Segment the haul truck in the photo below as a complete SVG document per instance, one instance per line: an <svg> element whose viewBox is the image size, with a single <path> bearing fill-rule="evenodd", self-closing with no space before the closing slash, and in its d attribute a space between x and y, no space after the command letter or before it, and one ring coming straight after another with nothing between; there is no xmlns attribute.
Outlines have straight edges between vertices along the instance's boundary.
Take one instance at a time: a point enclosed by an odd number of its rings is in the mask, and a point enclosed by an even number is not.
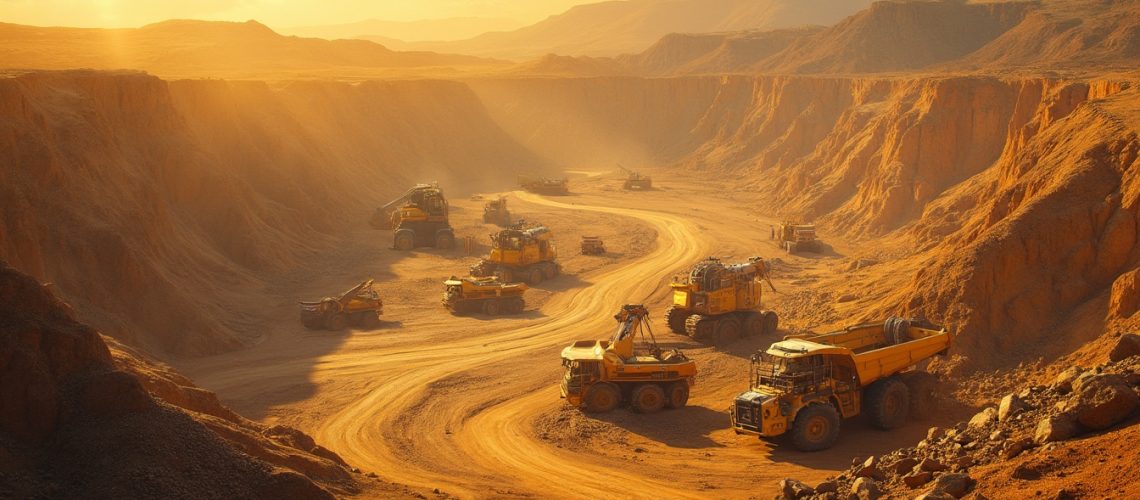
<svg viewBox="0 0 1140 500"><path fill-rule="evenodd" d="M640 413L653 413L665 408L681 408L686 405L697 371L696 364L677 349L663 350L658 346L648 326L648 311L644 305L624 305L615 317L619 326L610 340L589 340L577 341L562 350L561 356L564 374L561 384L561 396L573 406L595 413L609 412L624 402ZM641 342L636 342L639 332Z"/></svg>
<svg viewBox="0 0 1140 500"><path fill-rule="evenodd" d="M770 439L790 432L793 445L804 452L830 448L838 437L841 418L849 418L865 412L876 427L887 430L902 426L908 417L925 418L937 410L936 378L927 372L907 370L933 355L944 355L951 346L951 336L947 330L924 321L890 318L883 323L858 325L833 333L791 336L752 356L749 390L737 396L730 411L732 425L738 434L751 434Z"/></svg>

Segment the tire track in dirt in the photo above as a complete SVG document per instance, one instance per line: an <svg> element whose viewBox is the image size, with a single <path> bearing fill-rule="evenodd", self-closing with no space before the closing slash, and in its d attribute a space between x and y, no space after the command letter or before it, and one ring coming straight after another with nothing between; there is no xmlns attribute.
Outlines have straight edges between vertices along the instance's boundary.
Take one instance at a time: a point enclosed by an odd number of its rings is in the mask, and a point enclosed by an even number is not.
<svg viewBox="0 0 1140 500"><path fill-rule="evenodd" d="M489 322L489 334L460 338L446 344L424 345L422 349L364 349L330 355L321 362L345 369L339 375L374 379L360 397L324 421L316 431L318 441L341 454L349 463L380 472L388 480L422 487L435 487L464 496L486 496L490 494L551 494L550 488L574 477L574 495L613 495L615 483L630 490L682 496L692 491L593 462L590 455L573 454L540 441L531 428L534 418L557 402L557 392L544 382L555 378L558 361L534 357L537 352L555 349L574 339L604 337L613 326L610 317L620 304L648 299L669 274L706 254L709 246L694 223L677 216L641 210L570 204L524 193L514 193L522 201L556 208L599 212L639 219L657 230L658 246L653 252L622 267L583 277L594 284L555 295L542 309L547 319L513 329L494 331L495 322ZM537 366L551 366L550 379L503 372L499 385L488 391L466 390L443 397L435 390L469 374L527 358L538 360ZM495 485L509 485L510 490L495 490Z"/></svg>

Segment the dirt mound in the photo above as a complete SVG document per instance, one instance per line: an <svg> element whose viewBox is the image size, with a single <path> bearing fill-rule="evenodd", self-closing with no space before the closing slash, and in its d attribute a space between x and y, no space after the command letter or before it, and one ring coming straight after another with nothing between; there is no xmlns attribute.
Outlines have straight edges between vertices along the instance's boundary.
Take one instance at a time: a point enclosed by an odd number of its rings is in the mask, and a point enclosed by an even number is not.
<svg viewBox="0 0 1140 500"><path fill-rule="evenodd" d="M987 498L1026 495L1045 490L1074 497L1132 496L1138 493L1138 473L1132 465L1139 455L1134 446L1114 446L1110 443L1129 442L1137 434L1140 402L1140 356L1133 356L1087 369L1070 368L1045 385L1025 386L978 412L973 418L945 429L934 427L919 444L875 457L858 457L847 471L814 487L790 480L780 483L784 498L831 498L862 489L891 497L941 493L957 499L971 493Z"/></svg>
<svg viewBox="0 0 1140 500"><path fill-rule="evenodd" d="M217 496L323 498L360 492L362 486L341 459L296 430L284 428L267 428L237 416L219 404L215 395L198 388L180 376L106 344L96 331L75 320L70 309L37 281L0 262L0 387L0 484L0 490L19 497L36 495L130 497L150 496L203 497ZM366 487L381 487L380 483L364 481ZM384 486L395 494L402 490Z"/></svg>
<svg viewBox="0 0 1140 500"><path fill-rule="evenodd" d="M436 180L455 197L467 190L512 186L515 171L535 169L545 164L501 131L469 88L456 82L299 83L277 90L264 84L211 81L168 82L143 74L74 71L25 73L0 79L0 148L9 153L0 158L0 257L41 280L55 282L59 292L104 332L156 355L194 355L228 350L255 340L267 303L283 299L262 295L266 276L288 272L312 256L336 246L338 235L353 227L362 227L371 211L413 183Z"/></svg>
<svg viewBox="0 0 1140 500"><path fill-rule="evenodd" d="M296 78L299 71L328 75L377 75L391 69L425 67L494 67L503 63L474 57L423 52L395 52L375 43L363 40L329 40L281 36L255 20L242 23L204 21L172 20L137 28L109 29L38 27L0 23L0 40L4 48L0 53L0 60L4 68L39 69L64 69L85 68L115 70L126 69L141 70L167 77Z"/></svg>

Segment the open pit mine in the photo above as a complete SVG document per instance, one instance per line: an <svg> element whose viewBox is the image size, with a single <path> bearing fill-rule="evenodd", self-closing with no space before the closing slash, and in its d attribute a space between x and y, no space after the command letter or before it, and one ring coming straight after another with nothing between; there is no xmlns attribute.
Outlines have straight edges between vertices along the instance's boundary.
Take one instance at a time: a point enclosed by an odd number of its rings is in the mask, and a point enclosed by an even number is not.
<svg viewBox="0 0 1140 500"><path fill-rule="evenodd" d="M1140 498L1140 117L1140 3L1128 0L653 0L462 3L427 0L397 8L382 2L333 7L307 0L190 7L177 2L44 2L0 4L0 498L779 498L783 499Z"/></svg>

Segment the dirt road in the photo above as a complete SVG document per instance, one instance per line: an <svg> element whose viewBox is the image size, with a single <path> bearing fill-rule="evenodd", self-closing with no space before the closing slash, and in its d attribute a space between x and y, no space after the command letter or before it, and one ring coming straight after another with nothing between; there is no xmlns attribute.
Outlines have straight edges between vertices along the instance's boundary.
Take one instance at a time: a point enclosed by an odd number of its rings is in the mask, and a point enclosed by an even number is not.
<svg viewBox="0 0 1140 500"><path fill-rule="evenodd" d="M768 232L768 222L736 208L739 201L705 199L694 209L673 202L680 188L671 197L656 193L633 199L598 191L554 199L523 193L511 193L523 207L568 226L576 223L589 228L635 220L656 234L655 246L570 277L545 291L537 309L517 318L454 318L436 309L387 311L386 316L403 318L399 328L337 336L281 333L256 348L194 362L179 367L242 413L269 422L278 421L304 429L355 466L378 473L384 479L464 497L535 496L747 497L771 491L780 477L820 478L849 464L850 457L914 440L926 427L890 435L855 431L828 454L801 454L730 432L723 409L739 387L748 354L770 339L750 339L722 352L667 332L661 319L667 282L672 273L709 254L755 255ZM647 302L656 315L654 329L667 345L680 347L697 360L702 372L687 409L638 416L622 410L599 417L588 417L566 407L558 397L559 350L573 340L609 337L614 324L611 317L622 303ZM407 267L404 287L438 290L438 281L421 276L442 265L434 254L423 255L390 265ZM408 291L405 302L432 300ZM630 232L628 223L611 231ZM806 260L798 264L818 267L818 262Z"/></svg>

